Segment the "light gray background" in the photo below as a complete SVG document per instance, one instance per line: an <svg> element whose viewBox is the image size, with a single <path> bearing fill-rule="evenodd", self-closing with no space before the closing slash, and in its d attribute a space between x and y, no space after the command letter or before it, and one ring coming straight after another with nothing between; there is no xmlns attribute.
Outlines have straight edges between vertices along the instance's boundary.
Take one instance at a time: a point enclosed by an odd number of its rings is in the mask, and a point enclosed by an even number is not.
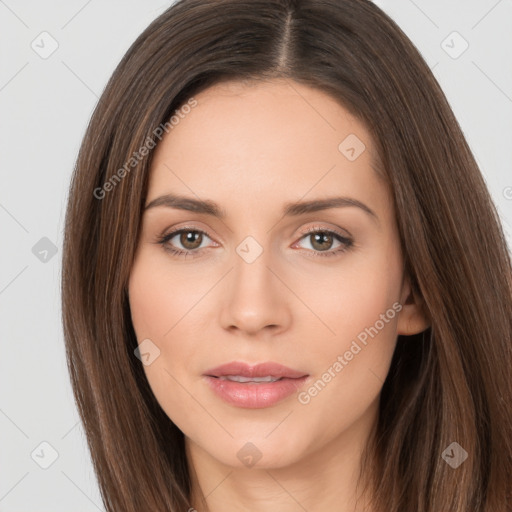
<svg viewBox="0 0 512 512"><path fill-rule="evenodd" d="M0 512L87 511L104 510L69 384L60 319L60 264L65 201L73 164L89 117L114 67L140 32L172 3L159 0L66 1L0 0L1 67L0 72L0 146L1 162L0 215L2 242L0 253L0 324L1 328L0 395ZM378 4L402 27L424 56L448 97L483 173L499 211L510 247L512 228L512 0L378 0ZM459 57L465 41L470 45ZM59 47L47 57L54 44Z"/></svg>

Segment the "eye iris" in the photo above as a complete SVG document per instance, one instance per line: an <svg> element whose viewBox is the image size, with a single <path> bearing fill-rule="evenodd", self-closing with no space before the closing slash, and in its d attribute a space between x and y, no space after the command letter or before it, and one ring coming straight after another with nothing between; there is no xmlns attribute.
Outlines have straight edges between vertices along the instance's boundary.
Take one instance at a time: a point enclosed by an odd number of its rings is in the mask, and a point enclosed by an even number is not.
<svg viewBox="0 0 512 512"><path fill-rule="evenodd" d="M333 240L333 236L326 233L316 233L312 235L309 235L313 237L313 241L312 246L316 249L320 250L324 250L329 249L332 244ZM323 246L320 244L319 248L316 245L319 240L323 240L323 241L327 240L327 244L329 247Z"/></svg>
<svg viewBox="0 0 512 512"><path fill-rule="evenodd" d="M201 245L202 239L202 233L195 231L186 231L181 233L180 238L180 243L188 250L192 250L197 248ZM193 246L186 245L191 243ZM199 240L199 243L196 242Z"/></svg>

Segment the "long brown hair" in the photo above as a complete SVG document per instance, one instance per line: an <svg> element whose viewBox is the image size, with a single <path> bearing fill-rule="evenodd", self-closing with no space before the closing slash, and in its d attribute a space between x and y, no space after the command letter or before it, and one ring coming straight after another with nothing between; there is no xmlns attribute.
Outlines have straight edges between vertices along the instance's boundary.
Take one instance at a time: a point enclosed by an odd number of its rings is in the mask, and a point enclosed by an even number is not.
<svg viewBox="0 0 512 512"><path fill-rule="evenodd" d="M66 216L62 281L63 326L71 381L105 506L109 512L186 511L190 508L190 470L185 453L183 434L160 408L147 382L141 362L133 355L137 342L130 318L127 284L137 243L152 154L132 160L144 144L157 144L157 129L192 96L220 81L282 78L313 86L333 96L364 123L374 138L385 176L391 187L406 271L431 320L430 328L416 336L399 336L389 374L383 386L376 435L368 451L375 458L364 469L372 479L376 509L391 512L503 512L511 510L510 489L512 478L512 339L512 266L499 219L478 167L443 92L415 46L386 14L368 0L179 0L155 20L135 41L113 74L95 110L81 146L71 184ZM457 469L446 463L442 453L455 441L469 454Z"/></svg>

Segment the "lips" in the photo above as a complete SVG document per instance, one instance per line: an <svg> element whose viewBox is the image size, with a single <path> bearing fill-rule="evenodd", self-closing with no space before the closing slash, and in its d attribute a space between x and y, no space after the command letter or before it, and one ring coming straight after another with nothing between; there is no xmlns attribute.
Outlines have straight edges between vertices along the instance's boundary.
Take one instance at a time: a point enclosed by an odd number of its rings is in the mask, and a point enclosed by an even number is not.
<svg viewBox="0 0 512 512"><path fill-rule="evenodd" d="M266 377L296 379L309 375L305 372L295 370L274 362L269 362L257 364L252 366L246 363L234 361L208 370L203 375L213 377L220 377L237 376L247 378L262 378Z"/></svg>
<svg viewBox="0 0 512 512"><path fill-rule="evenodd" d="M233 362L205 371L203 378L213 392L224 401L233 406L242 408L255 409L270 407L278 403L298 391L310 377L307 373L289 368L280 364L271 362L259 364L252 366L242 362Z"/></svg>

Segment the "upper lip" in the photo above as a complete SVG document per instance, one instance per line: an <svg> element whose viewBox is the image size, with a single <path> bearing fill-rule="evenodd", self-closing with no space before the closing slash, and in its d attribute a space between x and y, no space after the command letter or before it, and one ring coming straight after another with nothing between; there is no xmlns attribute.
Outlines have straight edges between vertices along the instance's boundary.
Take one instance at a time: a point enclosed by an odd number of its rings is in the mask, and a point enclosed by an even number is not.
<svg viewBox="0 0 512 512"><path fill-rule="evenodd" d="M213 377L228 376L240 376L248 378L255 377L263 377L270 376L280 378L300 378L308 375L307 373L295 370L274 362L268 362L251 365L238 361L234 361L229 363L221 365L206 371L204 375Z"/></svg>

